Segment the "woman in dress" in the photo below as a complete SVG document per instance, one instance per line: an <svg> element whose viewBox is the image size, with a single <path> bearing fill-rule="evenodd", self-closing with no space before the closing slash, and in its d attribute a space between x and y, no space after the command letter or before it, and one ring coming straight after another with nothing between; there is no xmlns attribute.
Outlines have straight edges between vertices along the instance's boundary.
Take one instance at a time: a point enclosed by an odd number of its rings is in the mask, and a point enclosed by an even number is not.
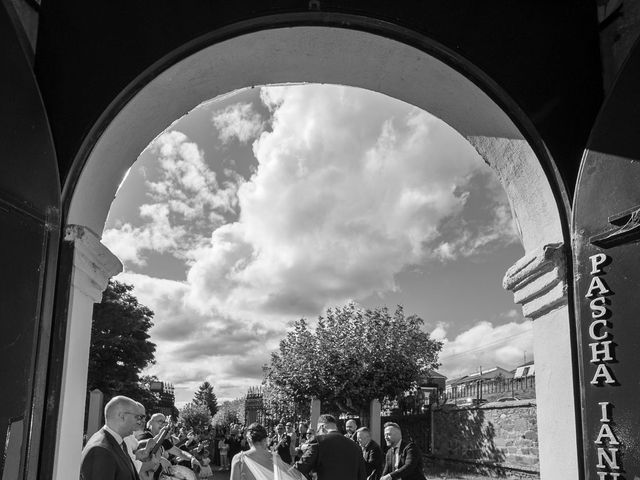
<svg viewBox="0 0 640 480"><path fill-rule="evenodd" d="M230 480L305 480L305 477L297 470L283 462L277 454L269 450L268 445L268 437L267 430L261 425L257 423L253 423L246 429L246 437L250 446L250 450L239 453L232 459Z"/></svg>

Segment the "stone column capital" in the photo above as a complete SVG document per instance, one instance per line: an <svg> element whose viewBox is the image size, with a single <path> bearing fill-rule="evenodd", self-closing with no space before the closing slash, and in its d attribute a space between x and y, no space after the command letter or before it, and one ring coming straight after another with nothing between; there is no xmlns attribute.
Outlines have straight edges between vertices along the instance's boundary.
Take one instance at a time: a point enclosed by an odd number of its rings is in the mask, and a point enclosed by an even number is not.
<svg viewBox="0 0 640 480"><path fill-rule="evenodd" d="M73 286L86 295L95 303L101 301L102 293L106 287L110 278L122 271L123 266L119 259L106 247L101 243L99 237L87 227L76 225L70 225L66 227L64 241L74 243L74 265Z"/></svg>
<svg viewBox="0 0 640 480"><path fill-rule="evenodd" d="M503 280L503 288L514 292L514 302L522 306L524 316L533 320L555 309L567 304L566 259L568 254L563 243L548 244L524 256L508 269Z"/></svg>

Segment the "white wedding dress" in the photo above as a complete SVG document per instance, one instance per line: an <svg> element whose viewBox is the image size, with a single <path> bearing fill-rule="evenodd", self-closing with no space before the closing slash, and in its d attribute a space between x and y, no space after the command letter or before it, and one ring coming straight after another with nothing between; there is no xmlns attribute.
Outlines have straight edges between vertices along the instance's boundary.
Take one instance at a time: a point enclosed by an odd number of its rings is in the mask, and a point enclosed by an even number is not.
<svg viewBox="0 0 640 480"><path fill-rule="evenodd" d="M238 464L240 475L236 480L306 480L303 474L291 466L285 463L276 452L272 453L272 464L268 467L256 461L242 452Z"/></svg>

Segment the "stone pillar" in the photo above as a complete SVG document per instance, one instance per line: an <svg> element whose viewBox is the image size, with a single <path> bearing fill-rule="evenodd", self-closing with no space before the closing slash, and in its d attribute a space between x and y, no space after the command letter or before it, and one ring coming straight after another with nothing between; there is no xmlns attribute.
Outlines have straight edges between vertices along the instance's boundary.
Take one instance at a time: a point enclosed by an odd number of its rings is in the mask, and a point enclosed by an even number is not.
<svg viewBox="0 0 640 480"><path fill-rule="evenodd" d="M66 480L79 477L79 472L83 434L86 384L87 378L93 304L101 301L102 294L111 277L122 271L122 263L100 241L99 237L86 227L71 225L66 228L64 241L73 243L74 248L71 287L70 293L62 380L53 476L54 480Z"/></svg>
<svg viewBox="0 0 640 480"><path fill-rule="evenodd" d="M578 466L576 414L575 405L579 398L574 390L570 327L567 299L566 267L565 262L567 252L561 243L546 246L530 255L524 257L508 270L502 285L514 293L514 301L522 306L524 316L534 321L533 326L540 469L541 478L545 480L558 478L577 479Z"/></svg>
<svg viewBox="0 0 640 480"><path fill-rule="evenodd" d="M375 399L370 402L369 410L370 418L370 422L369 429L371 434L371 438L381 445L382 438L381 425L381 402L377 399Z"/></svg>
<svg viewBox="0 0 640 480"><path fill-rule="evenodd" d="M318 419L320 415L321 409L321 401L315 397L311 399L310 416L310 426L315 432L317 428Z"/></svg>
<svg viewBox="0 0 640 480"><path fill-rule="evenodd" d="M104 403L104 394L99 389L95 389L90 392L89 399L89 408L86 435L89 439L103 424L103 413L102 411Z"/></svg>
<svg viewBox="0 0 640 480"><path fill-rule="evenodd" d="M573 388L577 375L573 362L574 340L571 335L571 318L567 304L566 257L565 245L570 241L563 228L570 214L568 197L562 188L560 178L551 165L545 172L540 161L526 140L485 137L466 137L496 174L507 195L526 255L509 269L504 280L504 287L514 292L514 301L522 305L524 316L534 321L533 325L540 464L541 478L545 480L564 479L578 479L580 470L578 462L582 439L577 436L579 395Z"/></svg>

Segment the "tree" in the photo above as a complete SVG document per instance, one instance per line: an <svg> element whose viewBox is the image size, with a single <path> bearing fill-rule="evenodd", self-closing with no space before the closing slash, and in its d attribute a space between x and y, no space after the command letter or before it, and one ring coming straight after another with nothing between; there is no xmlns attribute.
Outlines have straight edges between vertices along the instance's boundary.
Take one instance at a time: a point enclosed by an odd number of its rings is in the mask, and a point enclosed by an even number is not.
<svg viewBox="0 0 640 480"><path fill-rule="evenodd" d="M213 391L213 387L208 381L204 381L200 386L197 392L195 393L193 403L207 406L212 417L217 413L218 409L217 398Z"/></svg>
<svg viewBox="0 0 640 480"><path fill-rule="evenodd" d="M280 422L283 418L289 421L296 421L302 418L309 418L310 414L310 403L307 401L297 402L280 387L271 381L265 381L262 389L263 397L264 419L265 426L271 426Z"/></svg>
<svg viewBox="0 0 640 480"><path fill-rule="evenodd" d="M160 380L155 376L145 375L140 377L139 385L140 391L135 400L140 401L145 407L147 413L153 413L158 411L161 400L159 393L151 391L150 386L152 382L157 382Z"/></svg>
<svg viewBox="0 0 640 480"><path fill-rule="evenodd" d="M175 397L173 385L169 383L160 381L156 375L146 375L141 377L140 381L141 391L143 395L141 398L135 398L145 406L147 414L159 412L166 415L170 415L174 418L178 418L179 412L175 405ZM151 384L159 382L163 384L163 388L161 392L157 392L151 391Z"/></svg>
<svg viewBox="0 0 640 480"><path fill-rule="evenodd" d="M139 303L136 297L132 294L133 286L111 280L103 294L101 303L94 304L88 375L88 391L98 388L105 394L105 401L116 395L126 395L145 403L153 404L154 395L144 386L140 374L148 366L154 363L155 344L149 341L148 331L152 325L153 311Z"/></svg>
<svg viewBox="0 0 640 480"><path fill-rule="evenodd" d="M211 424L212 417L207 406L202 404L188 403L179 411L180 418L187 429L192 429L197 434L203 433L207 426Z"/></svg>
<svg viewBox="0 0 640 480"><path fill-rule="evenodd" d="M245 398L240 398L230 401L224 401L214 417L212 422L214 426L228 427L233 424L244 424L245 402Z"/></svg>
<svg viewBox="0 0 640 480"><path fill-rule="evenodd" d="M352 302L344 306L328 309L324 317L320 316L315 331L310 329L305 319L298 320L280 343L279 350L273 353L266 369L266 381L273 383L296 401L308 401L315 396L330 408L332 404L338 411L352 414L358 414L366 418L370 401L376 399L393 398L415 386L425 372L438 367L438 354L442 347L442 342L432 339L422 328L424 321L415 315L405 317L402 306L398 306L393 315L384 307L364 310Z"/></svg>

